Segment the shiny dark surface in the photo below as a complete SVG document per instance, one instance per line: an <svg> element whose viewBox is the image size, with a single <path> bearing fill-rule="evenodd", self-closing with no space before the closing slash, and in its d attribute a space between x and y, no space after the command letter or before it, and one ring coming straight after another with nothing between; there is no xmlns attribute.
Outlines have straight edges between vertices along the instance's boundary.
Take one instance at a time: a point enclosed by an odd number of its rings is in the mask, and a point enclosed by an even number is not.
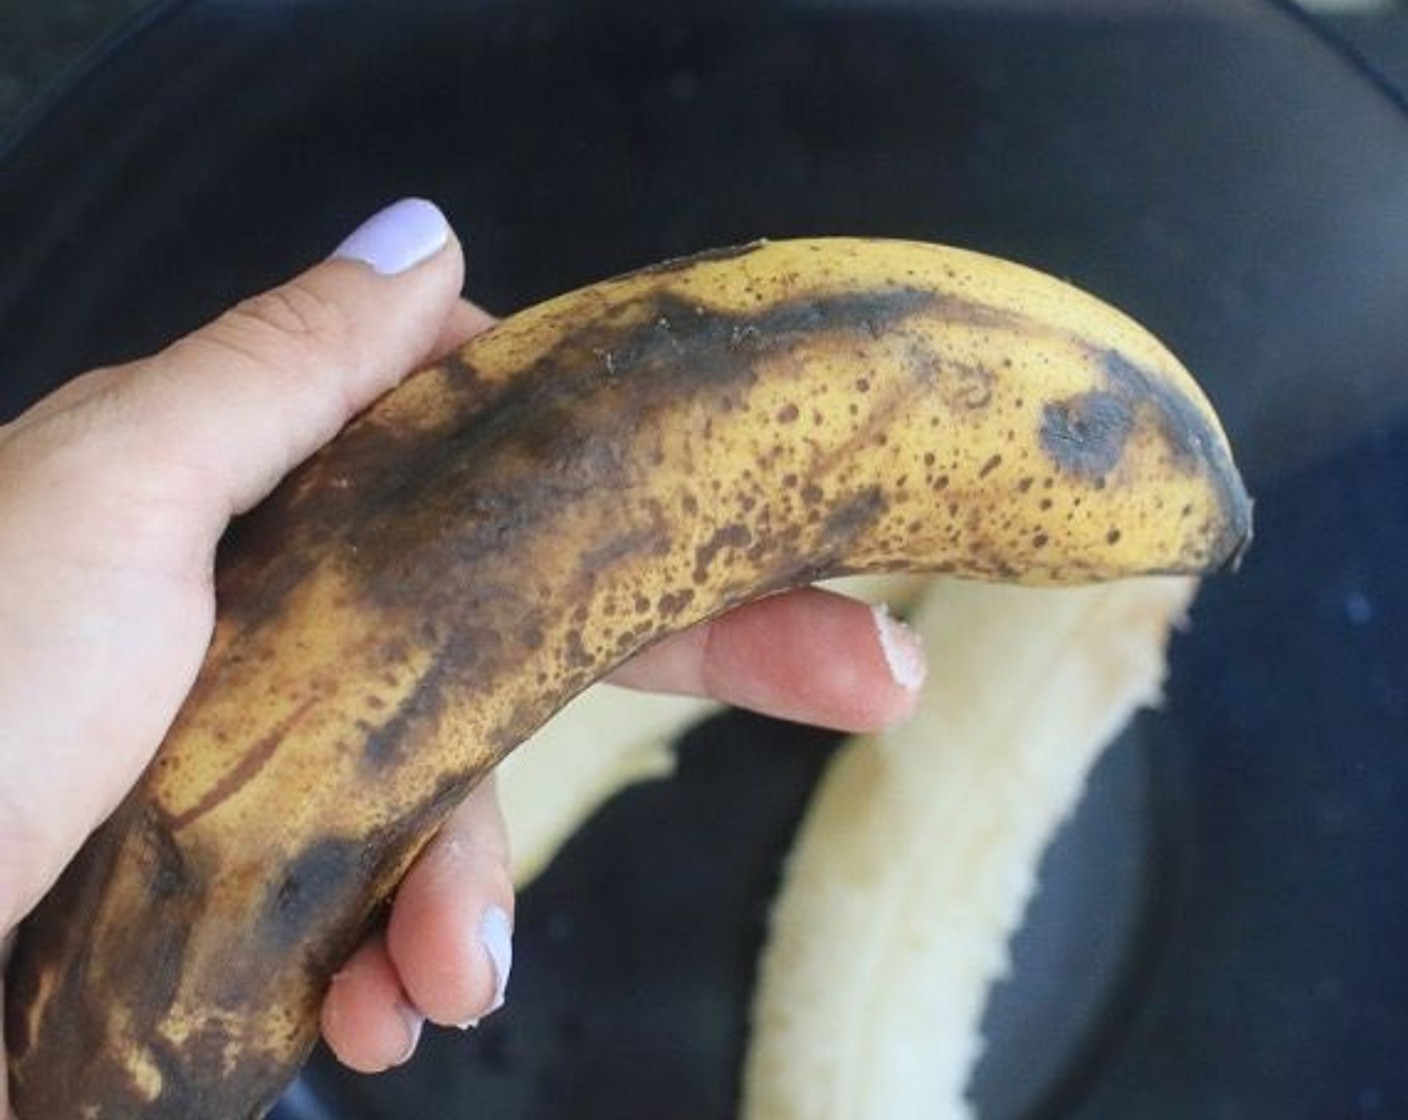
<svg viewBox="0 0 1408 1120"><path fill-rule="evenodd" d="M1239 575L1212 583L1176 654L1168 704L1114 755L1046 869L1046 887L1018 950L1018 978L997 994L988 1025L997 1041L976 1082L988 1119L1408 1116L1408 815L1407 577L1399 560L1408 544L1408 121L1399 102L1275 5L1227 0L1101 4L566 3L241 0L176 4L51 107L0 164L0 416L86 366L148 349L326 251L359 217L395 195L416 192L443 200L469 245L471 290L497 310L666 255L764 235L855 232L933 238L1009 255L1073 279L1142 318L1200 374L1223 414L1258 498L1258 540ZM731 1117L753 964L783 850L831 740L817 733L730 715L686 741L679 781L631 791L601 815L522 902L511 1006L474 1035L436 1031L410 1068L377 1080L345 1076L320 1055L282 1117ZM1096 898L1109 921L1082 923Z"/></svg>

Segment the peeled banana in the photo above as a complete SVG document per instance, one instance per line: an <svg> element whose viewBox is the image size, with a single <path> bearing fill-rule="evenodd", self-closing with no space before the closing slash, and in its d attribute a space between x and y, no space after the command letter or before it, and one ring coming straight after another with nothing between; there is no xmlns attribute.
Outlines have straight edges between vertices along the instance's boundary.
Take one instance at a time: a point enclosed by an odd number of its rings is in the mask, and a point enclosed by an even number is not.
<svg viewBox="0 0 1408 1120"><path fill-rule="evenodd" d="M1072 809L1098 756L1138 709L1158 702L1166 669L1164 648L1195 592L1194 579L1157 577L1079 588L1031 588L937 580L912 619L925 640L930 667L918 710L909 723L880 734L852 739L831 761L799 831L771 920L753 999L752 1031L744 1074L743 1120L970 1120L966 1084L982 1050L979 1026L991 986L1007 971L1007 942L1036 886L1035 869L1054 832Z"/></svg>
<svg viewBox="0 0 1408 1120"><path fill-rule="evenodd" d="M879 239L762 242L662 264L570 293L515 315L383 398L232 530L217 567L218 623L201 676L147 773L21 930L11 970L7 1024L14 1106L21 1117L187 1119L261 1116L311 1049L327 980L372 924L419 848L473 783L581 689L654 640L753 597L827 576L902 568L1035 583L1091 582L1147 572L1200 572L1233 563L1250 537L1250 506L1215 414L1189 375L1145 330L1088 295L1017 265L950 248Z"/></svg>

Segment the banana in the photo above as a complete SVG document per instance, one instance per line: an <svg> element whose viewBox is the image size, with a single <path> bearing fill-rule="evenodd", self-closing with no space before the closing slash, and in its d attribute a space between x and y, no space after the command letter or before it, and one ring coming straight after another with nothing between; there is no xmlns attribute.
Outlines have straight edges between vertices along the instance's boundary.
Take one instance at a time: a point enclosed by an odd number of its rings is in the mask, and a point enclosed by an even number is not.
<svg viewBox="0 0 1408 1120"><path fill-rule="evenodd" d="M1200 572L1234 563L1250 536L1250 505L1214 412L1186 370L1140 326L1086 294L1019 266L951 248L879 239L761 242L665 263L563 295L515 315L383 398L231 531L218 563L218 623L200 676L147 773L22 928L13 963L7 1022L15 1108L22 1117L258 1117L270 1106L315 1042L318 1006L331 975L370 927L420 847L474 782L580 690L652 641L758 595L832 575L909 569L1041 584L1106 580L1149 571Z"/></svg>
<svg viewBox="0 0 1408 1120"><path fill-rule="evenodd" d="M914 719L885 733L854 738L832 759L799 830L774 909L753 998L752 1029L743 1076L744 1120L969 1120L966 1085L981 1052L980 1024L988 993L1007 968L1006 944L1036 886L1035 868L1059 824L1074 807L1094 762L1139 708L1157 703L1166 671L1165 646L1196 590L1188 577L1158 577L1080 588L1032 588L938 581L912 619L925 641L931 669Z"/></svg>

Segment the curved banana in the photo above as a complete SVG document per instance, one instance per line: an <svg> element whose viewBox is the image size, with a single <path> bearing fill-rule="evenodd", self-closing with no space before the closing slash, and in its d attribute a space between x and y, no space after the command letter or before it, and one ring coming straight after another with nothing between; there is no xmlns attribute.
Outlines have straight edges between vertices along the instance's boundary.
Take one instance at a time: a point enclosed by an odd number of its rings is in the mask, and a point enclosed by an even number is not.
<svg viewBox="0 0 1408 1120"><path fill-rule="evenodd" d="M1037 867L1057 828L1076 806L1094 763L1139 709L1159 703L1166 672L1165 648L1196 592L1196 579L1157 577L1079 588L1031 588L937 580L910 620L925 640L930 669L916 715L900 727L850 740L829 762L788 855L754 989L740 1113L744 1120L972 1120L965 1092L983 1049L980 1025L992 987L1008 969L1008 942L1037 886Z"/></svg>
<svg viewBox="0 0 1408 1120"><path fill-rule="evenodd" d="M14 963L8 1023L11 1079L20 1116L160 1119L260 1116L310 1051L328 978L370 926L418 849L474 782L566 701L614 665L660 637L765 592L837 574L906 568L1026 582L1081 582L1152 571L1197 572L1231 563L1250 537L1250 507L1214 413L1188 374L1146 331L1093 298L1026 269L967 252L913 243L844 239L755 244L672 262L582 289L517 314L385 397L232 531L218 570L219 619L203 672L148 772L22 929Z"/></svg>

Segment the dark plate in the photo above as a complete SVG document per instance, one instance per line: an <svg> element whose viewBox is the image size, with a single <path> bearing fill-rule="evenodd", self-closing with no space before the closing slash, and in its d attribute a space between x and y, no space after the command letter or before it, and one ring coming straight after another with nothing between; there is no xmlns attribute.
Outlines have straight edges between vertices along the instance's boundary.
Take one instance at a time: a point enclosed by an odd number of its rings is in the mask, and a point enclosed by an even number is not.
<svg viewBox="0 0 1408 1120"><path fill-rule="evenodd" d="M145 351L324 252L354 221L393 196L419 192L443 201L469 243L473 292L498 310L662 256L763 235L854 232L932 238L1013 256L1075 280L1142 318L1197 370L1221 409L1259 499L1258 541L1241 575L1209 586L1192 632L1177 643L1169 704L1113 753L1044 871L1045 887L988 1021L995 1041L975 1088L987 1119L1408 1116L1408 637L1408 330L1408 120L1399 101L1280 4L1232 0L1089 2L792 2L211 0L177 4L124 39L18 138L0 168L0 418L87 365ZM345 1076L321 1053L279 1111L282 1117L722 1117L733 1115L753 964L782 853L832 741L823 735L734 714L687 740L679 781L633 791L604 811L522 901L511 1007L473 1035L436 1031L411 1067L376 1080Z"/></svg>

